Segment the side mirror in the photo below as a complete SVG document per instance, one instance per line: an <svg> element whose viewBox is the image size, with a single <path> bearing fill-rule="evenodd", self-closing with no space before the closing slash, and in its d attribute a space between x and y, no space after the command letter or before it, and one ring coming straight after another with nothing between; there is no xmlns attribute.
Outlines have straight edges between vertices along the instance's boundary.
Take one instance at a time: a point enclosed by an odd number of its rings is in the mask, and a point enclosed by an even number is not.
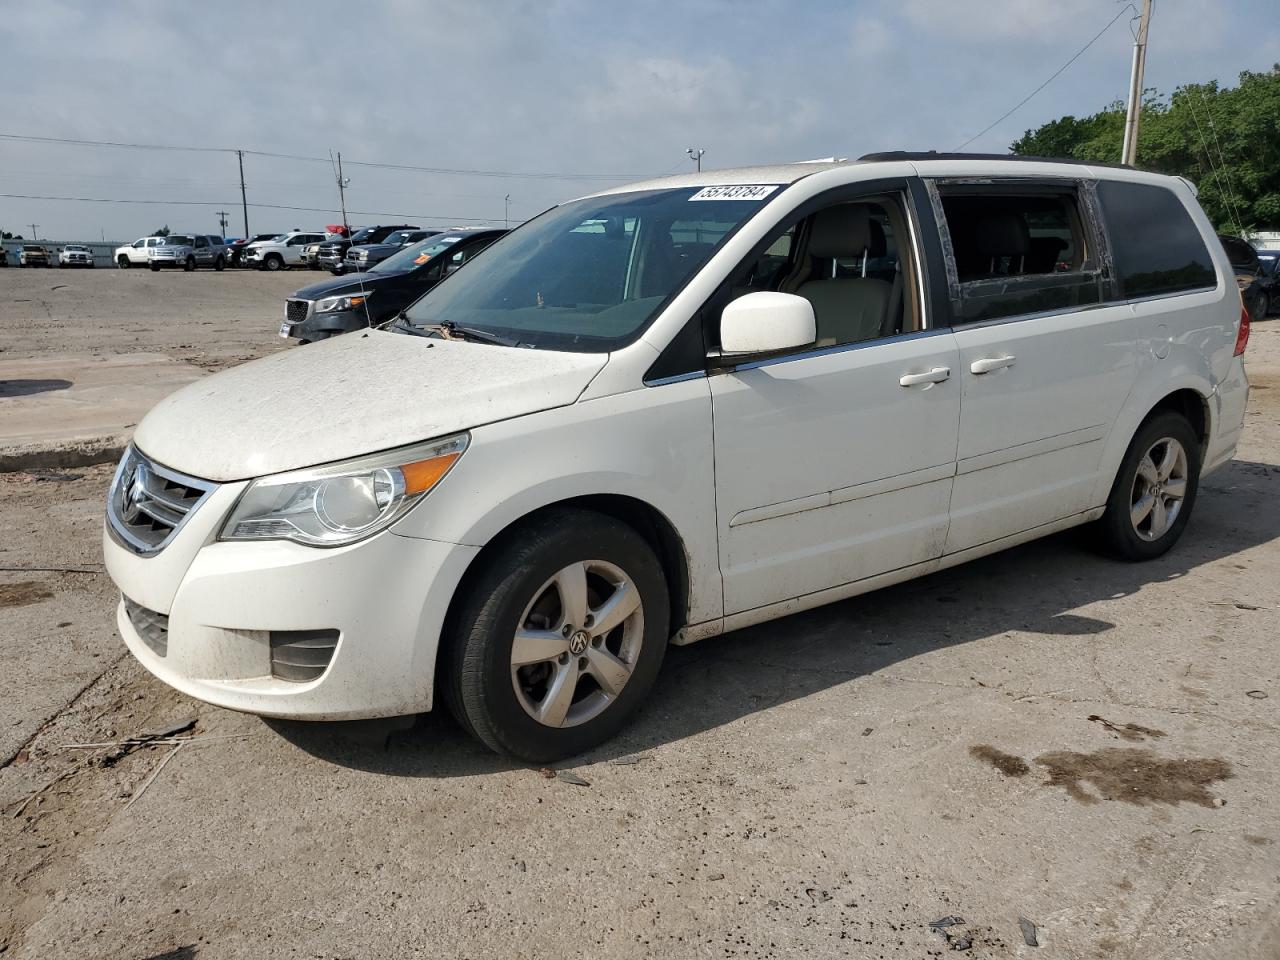
<svg viewBox="0 0 1280 960"><path fill-rule="evenodd" d="M807 299L792 294L762 291L747 294L729 303L722 312L720 330L722 354L725 358L759 354L770 354L812 345L816 340L816 322L812 305Z"/></svg>

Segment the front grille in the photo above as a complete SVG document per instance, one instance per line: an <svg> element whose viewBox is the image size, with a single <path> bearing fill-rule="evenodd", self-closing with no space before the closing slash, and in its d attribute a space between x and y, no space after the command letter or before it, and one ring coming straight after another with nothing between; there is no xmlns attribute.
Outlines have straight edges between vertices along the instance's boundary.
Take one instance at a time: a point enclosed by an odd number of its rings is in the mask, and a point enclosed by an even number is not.
<svg viewBox="0 0 1280 960"><path fill-rule="evenodd" d="M167 642L169 617L141 606L127 597L123 597L126 613L135 630L149 649L158 656L165 657L167 653Z"/></svg>
<svg viewBox="0 0 1280 960"><path fill-rule="evenodd" d="M290 299L286 301L286 311L285 316L286 322L293 324L302 322L307 319L310 308L310 302L306 300L294 299Z"/></svg>
<svg viewBox="0 0 1280 960"><path fill-rule="evenodd" d="M107 510L110 527L120 541L138 554L153 554L163 549L182 525L217 486L213 483L184 475L151 461L135 448L130 447L118 468L109 493Z"/></svg>
<svg viewBox="0 0 1280 960"><path fill-rule="evenodd" d="M301 631L270 631L269 636L271 655L272 676L277 679L295 682L307 682L319 678L327 668L332 658L339 639L339 631L332 629Z"/></svg>

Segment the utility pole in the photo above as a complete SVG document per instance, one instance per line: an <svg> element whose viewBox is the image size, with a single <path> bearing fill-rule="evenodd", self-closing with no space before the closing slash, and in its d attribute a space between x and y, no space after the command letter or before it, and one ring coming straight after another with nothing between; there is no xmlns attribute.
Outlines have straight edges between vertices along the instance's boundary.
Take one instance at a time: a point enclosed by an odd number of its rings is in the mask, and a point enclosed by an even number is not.
<svg viewBox="0 0 1280 960"><path fill-rule="evenodd" d="M219 218L219 222L221 230L221 236L225 237L228 223L227 216L227 212L221 210L216 212Z"/></svg>
<svg viewBox="0 0 1280 960"><path fill-rule="evenodd" d="M1140 117L1148 33L1152 10L1153 0L1144 0L1138 29L1135 36L1128 107L1125 128L1121 162L1132 165L1136 162L1136 157L1140 123Z"/></svg>
<svg viewBox="0 0 1280 960"><path fill-rule="evenodd" d="M243 164L243 150L237 150L240 176L240 186L242 197L242 207L245 239L250 237L247 210L247 204Z"/></svg>
<svg viewBox="0 0 1280 960"><path fill-rule="evenodd" d="M686 148L686 154L695 162L697 172L700 172L701 168L701 160L706 150L702 148Z"/></svg>
<svg viewBox="0 0 1280 960"><path fill-rule="evenodd" d="M32 240L38 240L38 224L32 223L30 225L32 229Z"/></svg>
<svg viewBox="0 0 1280 960"><path fill-rule="evenodd" d="M504 196L504 228L509 228L509 211L510 195L509 193Z"/></svg>
<svg viewBox="0 0 1280 960"><path fill-rule="evenodd" d="M347 235L350 236L351 231L347 219L347 215L345 207L345 188L351 181L343 176L341 154L339 150L337 154L337 159L336 178L340 196L340 204L342 216L342 222Z"/></svg>

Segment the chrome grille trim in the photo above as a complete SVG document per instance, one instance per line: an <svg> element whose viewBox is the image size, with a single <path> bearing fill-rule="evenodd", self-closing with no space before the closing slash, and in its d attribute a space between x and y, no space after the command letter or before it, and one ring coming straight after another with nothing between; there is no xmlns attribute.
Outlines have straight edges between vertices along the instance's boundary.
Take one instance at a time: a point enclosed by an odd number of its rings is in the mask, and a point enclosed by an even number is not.
<svg viewBox="0 0 1280 960"><path fill-rule="evenodd" d="M117 542L139 555L155 555L169 543L195 511L217 487L216 483L188 476L152 461L131 445L121 460L109 490L107 506L108 529Z"/></svg>
<svg viewBox="0 0 1280 960"><path fill-rule="evenodd" d="M310 318L315 302L303 299L291 298L286 300L285 311L285 322L293 324L300 323Z"/></svg>

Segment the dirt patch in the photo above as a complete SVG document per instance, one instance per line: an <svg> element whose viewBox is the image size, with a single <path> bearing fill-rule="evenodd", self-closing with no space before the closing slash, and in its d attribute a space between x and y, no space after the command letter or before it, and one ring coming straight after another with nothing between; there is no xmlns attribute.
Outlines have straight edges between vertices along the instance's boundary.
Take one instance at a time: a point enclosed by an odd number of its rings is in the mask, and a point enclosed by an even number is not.
<svg viewBox="0 0 1280 960"><path fill-rule="evenodd" d="M1049 778L1045 786L1062 786L1072 798L1087 804L1097 803L1101 799L1122 801L1141 806L1154 803L1175 804L1187 802L1210 808L1215 806L1213 796L1206 790L1209 785L1233 776L1230 765L1221 759L1203 758L1164 759L1147 749L1129 748L1108 748L1087 754L1071 751L1057 751L1042 755L1034 762L1046 768ZM1092 785L1098 795L1087 792L1083 787L1086 782Z"/></svg>
<svg viewBox="0 0 1280 960"><path fill-rule="evenodd" d="M989 763L1006 776L1013 777L1021 777L1030 772L1030 766L1020 757L1006 753L989 745L984 744L970 747L969 753L976 759Z"/></svg>
<svg viewBox="0 0 1280 960"><path fill-rule="evenodd" d="M39 602L53 597L53 593L45 584L38 581L24 581L10 584L0 584L0 608L19 607Z"/></svg>
<svg viewBox="0 0 1280 960"><path fill-rule="evenodd" d="M1267 846L1272 845L1274 841L1272 839L1262 836L1249 834L1245 834L1244 838L1247 843L1254 846Z"/></svg>
<svg viewBox="0 0 1280 960"><path fill-rule="evenodd" d="M1109 731L1129 742L1141 742L1147 739L1155 739L1167 737L1164 731L1135 724L1127 723L1122 725L1116 724L1098 715L1091 715L1086 719L1100 724Z"/></svg>

